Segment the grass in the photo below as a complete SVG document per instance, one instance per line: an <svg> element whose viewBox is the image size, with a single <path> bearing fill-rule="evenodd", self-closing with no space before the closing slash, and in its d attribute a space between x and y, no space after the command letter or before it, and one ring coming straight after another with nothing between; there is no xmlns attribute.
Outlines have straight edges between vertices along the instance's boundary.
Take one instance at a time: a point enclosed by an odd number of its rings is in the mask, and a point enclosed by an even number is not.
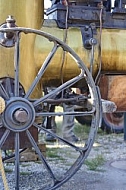
<svg viewBox="0 0 126 190"><path fill-rule="evenodd" d="M88 136L90 129L90 127L86 125L82 125L77 122L75 122L75 124L74 131L76 135L82 139L86 139Z"/></svg>
<svg viewBox="0 0 126 190"><path fill-rule="evenodd" d="M28 163L29 164L25 163L25 164L21 164L22 167L27 167L31 165Z"/></svg>
<svg viewBox="0 0 126 190"><path fill-rule="evenodd" d="M20 172L20 175L24 175L22 176L28 175L31 173L29 172Z"/></svg>
<svg viewBox="0 0 126 190"><path fill-rule="evenodd" d="M96 157L91 159L87 159L85 162L85 165L89 168L87 169L92 170L96 171L97 170L98 172L98 168L104 164L105 162L105 160L102 155L97 155Z"/></svg>
<svg viewBox="0 0 126 190"><path fill-rule="evenodd" d="M47 148L46 153L46 157L50 158L54 158L57 159L57 158L61 160L63 160L63 158L59 155L57 154L61 151L57 148Z"/></svg>
<svg viewBox="0 0 126 190"><path fill-rule="evenodd" d="M12 173L14 171L12 169L6 168L5 167L5 172L8 173Z"/></svg>

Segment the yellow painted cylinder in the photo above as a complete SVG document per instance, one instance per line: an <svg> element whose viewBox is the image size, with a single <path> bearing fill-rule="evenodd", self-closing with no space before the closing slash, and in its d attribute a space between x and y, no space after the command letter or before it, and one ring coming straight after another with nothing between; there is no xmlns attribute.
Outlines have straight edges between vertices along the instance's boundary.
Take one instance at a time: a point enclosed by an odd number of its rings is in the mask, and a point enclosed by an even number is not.
<svg viewBox="0 0 126 190"><path fill-rule="evenodd" d="M44 16L44 0L0 0L0 24L4 23L8 15L12 15L16 21L16 25L20 27L25 27L39 29L42 25L43 20ZM24 87L26 91L27 91L36 75L36 66L35 66L33 54L34 54L34 49L35 35L29 35L31 36L24 35L21 39L20 56L21 54L20 61L20 81ZM1 69L0 74L0 78L3 77L14 77L14 48L5 48L1 46L0 47L0 67ZM38 89L38 94L40 90L41 89Z"/></svg>
<svg viewBox="0 0 126 190"><path fill-rule="evenodd" d="M108 72L111 73L125 73L126 69L126 42L126 31L122 29L103 29L102 36L102 71L106 73Z"/></svg>

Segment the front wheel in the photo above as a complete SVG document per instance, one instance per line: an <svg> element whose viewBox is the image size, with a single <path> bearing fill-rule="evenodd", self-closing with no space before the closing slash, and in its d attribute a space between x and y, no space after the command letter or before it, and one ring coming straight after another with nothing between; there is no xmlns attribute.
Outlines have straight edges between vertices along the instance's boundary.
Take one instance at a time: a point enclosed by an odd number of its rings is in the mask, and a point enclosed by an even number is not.
<svg viewBox="0 0 126 190"><path fill-rule="evenodd" d="M14 42L14 63L13 69L14 78L6 77L0 79L0 95L5 106L1 111L1 127L3 130L0 140L0 149L4 149L4 143L9 142L9 138L13 133L12 137L15 157L14 160L13 175L9 178L8 183L12 188L17 190L22 189L22 184L25 189L31 189L54 190L58 188L70 179L80 168L89 154L94 142L98 127L101 123L101 107L99 95L92 77L88 69L75 52L66 44L55 37L42 31L28 28L22 28L17 27L13 28L0 28L0 34L4 37L7 32L13 34L14 38L12 42ZM43 118L48 117L57 117L72 116L91 116L92 121L88 133L83 132L83 136L77 144L63 138L61 134L55 133L52 132L43 125ZM55 86L55 89L46 94L41 97L35 96L38 84L42 84L45 72L49 69L52 62L55 62L55 56L57 51L65 52L70 59L73 66L76 66L79 70L77 74L66 81L64 80ZM23 68L21 59L24 55L24 48L22 48L22 43L24 35L27 35L27 41L30 41L32 35L38 37L43 41L44 39L48 43L50 43L50 52L44 59L44 61L40 60L40 67L36 72L35 78L30 66L28 69L29 73L30 74L24 75L25 79L29 79L33 77L28 88L25 88L25 82L20 84L20 73L24 72L20 69ZM39 166L34 167L34 171L30 169L30 165L27 170L28 172L25 177L21 175L23 170L20 160L20 149L22 149L22 142L27 147L26 141L24 141L24 137L26 137L30 146L35 151L38 156L39 161ZM46 143L47 151L47 156L45 157L38 144L39 142L32 133L31 128L33 127L35 130L40 131L44 134L49 134L55 137L57 143L52 145L53 144ZM64 103L74 105L79 103L87 108L83 111L72 111L74 112L62 111L50 112L49 108L53 105L58 105ZM88 90L88 95L75 96L73 97L70 93L66 93L68 88L71 88L83 80ZM41 51L42 58L44 56L45 48L45 44L44 42ZM3 44L2 48L11 47L9 44ZM28 58L26 53L25 69L28 62ZM87 102L91 102L89 107L85 106ZM48 77L47 78L46 83L49 84ZM65 162L68 165L64 168ZM0 54L2 57L2 53L0 50ZM41 137L40 141L44 140ZM30 44L31 40L28 44Z"/></svg>

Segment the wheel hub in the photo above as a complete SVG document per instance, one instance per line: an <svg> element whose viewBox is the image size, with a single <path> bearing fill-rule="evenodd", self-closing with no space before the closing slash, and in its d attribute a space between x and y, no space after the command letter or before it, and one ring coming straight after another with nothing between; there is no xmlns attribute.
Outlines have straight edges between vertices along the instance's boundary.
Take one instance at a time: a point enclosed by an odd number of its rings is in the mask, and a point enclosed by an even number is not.
<svg viewBox="0 0 126 190"><path fill-rule="evenodd" d="M35 119L35 111L33 106L29 101L25 99L20 97L21 98L13 97L15 98L11 98L9 102L8 100L4 113L3 114L3 122L6 127L11 130L15 132L21 132L29 128L33 123Z"/></svg>
<svg viewBox="0 0 126 190"><path fill-rule="evenodd" d="M29 117L29 115L26 110L22 109L21 107L20 109L15 111L14 115L14 119L15 118L17 122L23 123L28 121Z"/></svg>

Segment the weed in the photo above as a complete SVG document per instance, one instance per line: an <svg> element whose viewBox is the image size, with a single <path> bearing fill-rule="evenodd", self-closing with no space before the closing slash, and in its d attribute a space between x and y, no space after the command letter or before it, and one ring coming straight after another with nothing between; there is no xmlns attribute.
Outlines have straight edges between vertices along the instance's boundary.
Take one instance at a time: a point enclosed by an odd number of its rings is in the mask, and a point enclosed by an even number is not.
<svg viewBox="0 0 126 190"><path fill-rule="evenodd" d="M20 172L20 175L24 175L23 176L31 174L28 172Z"/></svg>
<svg viewBox="0 0 126 190"><path fill-rule="evenodd" d="M30 166L29 162L28 164L21 164L22 167L26 167Z"/></svg>
<svg viewBox="0 0 126 190"><path fill-rule="evenodd" d="M89 170L96 170L94 171L98 170L98 167L102 166L104 164L105 160L102 155L96 155L98 156L94 158L89 160L87 159L85 162L85 163Z"/></svg>
<svg viewBox="0 0 126 190"><path fill-rule="evenodd" d="M5 167L5 172L8 173L12 173L14 171L12 169L6 168Z"/></svg>
<svg viewBox="0 0 126 190"><path fill-rule="evenodd" d="M61 156L59 155L58 154L58 149L54 148L49 149L51 148L47 148L46 152L46 156L50 158L59 158L60 160Z"/></svg>
<svg viewBox="0 0 126 190"><path fill-rule="evenodd" d="M41 161L39 160L37 160L33 162L36 162L34 163L41 164Z"/></svg>

